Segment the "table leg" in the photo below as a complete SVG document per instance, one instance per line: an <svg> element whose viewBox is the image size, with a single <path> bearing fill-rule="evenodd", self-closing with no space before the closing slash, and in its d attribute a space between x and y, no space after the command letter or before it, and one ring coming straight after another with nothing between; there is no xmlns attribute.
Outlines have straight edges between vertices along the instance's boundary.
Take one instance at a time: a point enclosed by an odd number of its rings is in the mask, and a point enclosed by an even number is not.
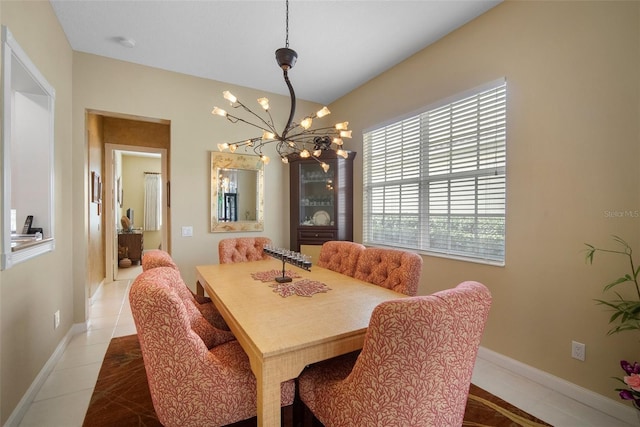
<svg viewBox="0 0 640 427"><path fill-rule="evenodd" d="M281 403L280 399L281 395L281 388L280 381L272 376L266 375L264 370L261 375L256 375L257 383L257 415L258 427L268 427L281 426Z"/></svg>

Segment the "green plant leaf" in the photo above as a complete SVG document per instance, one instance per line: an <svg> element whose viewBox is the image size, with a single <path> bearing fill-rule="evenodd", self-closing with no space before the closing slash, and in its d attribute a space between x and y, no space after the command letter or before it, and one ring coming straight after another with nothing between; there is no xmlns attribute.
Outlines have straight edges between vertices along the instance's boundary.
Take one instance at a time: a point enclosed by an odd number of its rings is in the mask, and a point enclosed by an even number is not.
<svg viewBox="0 0 640 427"><path fill-rule="evenodd" d="M614 235L611 237L622 249L610 249L598 248L585 242L586 250L585 260L591 264L597 251L622 255L628 258L631 274L626 273L621 277L605 285L603 289L604 293L623 283L632 282L638 298L635 300L628 300L622 297L619 292L614 292L617 299L608 300L600 299L596 299L597 304L603 305L612 311L609 321L609 324L613 327L608 331L608 335L624 331L635 330L640 329L640 285L637 278L640 274L640 266L635 267L632 255L633 251L626 241L618 236Z"/></svg>
<svg viewBox="0 0 640 427"><path fill-rule="evenodd" d="M623 277L618 278L618 279L613 282L609 284L604 287L603 292L604 292L610 289L615 286L620 285L618 284L624 283L629 281L633 281L629 276L628 274Z"/></svg>
<svg viewBox="0 0 640 427"><path fill-rule="evenodd" d="M613 240L619 243L625 247L628 247L628 244L623 239L618 236L614 235L612 235Z"/></svg>
<svg viewBox="0 0 640 427"><path fill-rule="evenodd" d="M596 249L594 246L585 243L585 244L588 248L586 251L585 261L589 263L589 264L593 264L593 259Z"/></svg>

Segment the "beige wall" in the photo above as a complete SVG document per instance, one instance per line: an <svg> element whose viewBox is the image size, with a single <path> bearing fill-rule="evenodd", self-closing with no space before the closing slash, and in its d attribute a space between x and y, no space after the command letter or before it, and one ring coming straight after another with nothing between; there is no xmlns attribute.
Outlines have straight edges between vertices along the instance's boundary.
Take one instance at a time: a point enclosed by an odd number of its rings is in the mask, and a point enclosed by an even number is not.
<svg viewBox="0 0 640 427"><path fill-rule="evenodd" d="M171 252L182 272L187 284L195 289L195 265L218 261L217 247L219 239L240 235L262 235L270 237L277 245L285 245L288 240L288 168L279 162L275 153L268 153L273 160L265 169L265 229L263 233L209 233L210 217L210 151L216 150L219 142L232 142L256 135L248 126L234 125L219 117L212 116L210 112L215 105L226 107L227 103L222 96L222 91L228 89L249 105L266 93L214 81L206 80L77 52L74 55L74 101L73 106L74 140L74 176L78 181L83 175L82 153L86 151L84 112L88 109L171 121ZM276 121L282 127L288 116L289 97L265 94L269 97ZM299 100L297 107L299 114L316 111L319 105ZM193 226L193 237L180 236L182 226ZM82 210L82 206L75 204L74 212Z"/></svg>
<svg viewBox="0 0 640 427"><path fill-rule="evenodd" d="M498 78L506 77L508 90L507 111L507 206L506 267L497 267L425 256L420 291L423 295L468 280L480 280L492 290L494 301L482 346L619 401L613 389L619 385L610 377L620 375L619 359L637 360L640 354L637 332L607 337L609 314L592 300L601 297L602 286L626 272L621 259L598 255L594 266L584 264L584 242L609 246L612 233L624 237L640 252L639 217L610 218L606 211L640 211L640 181L639 176L640 2L506 2L331 105L334 114L348 116L356 137L349 148L361 152L361 130ZM362 155L356 156L354 232L356 240L362 239ZM585 363L570 358L571 340L587 344Z"/></svg>
<svg viewBox="0 0 640 427"><path fill-rule="evenodd" d="M88 206L89 211L88 226L89 237L88 242L89 263L87 275L88 289L87 297L93 296L106 277L105 262L105 228L104 199L101 204L91 202ZM88 161L90 173L94 172L100 175L104 190L106 176L104 172L104 149L103 120L102 116L92 115L87 115L87 127ZM89 184L90 194L92 191L92 183ZM102 198L106 197L103 191Z"/></svg>
<svg viewBox="0 0 640 427"><path fill-rule="evenodd" d="M1 272L0 273L0 425L4 423L73 323L74 293L72 270L75 259L71 236L77 232L86 234L86 211L80 212L83 216L73 221L71 205L73 196L82 198L82 193L72 194L71 157L71 130L72 51L48 1L0 1L0 21L9 28L17 41L43 75L56 90L55 111L54 188L55 199L54 210L55 250ZM61 311L61 323L59 329L53 330L53 315L56 310Z"/></svg>

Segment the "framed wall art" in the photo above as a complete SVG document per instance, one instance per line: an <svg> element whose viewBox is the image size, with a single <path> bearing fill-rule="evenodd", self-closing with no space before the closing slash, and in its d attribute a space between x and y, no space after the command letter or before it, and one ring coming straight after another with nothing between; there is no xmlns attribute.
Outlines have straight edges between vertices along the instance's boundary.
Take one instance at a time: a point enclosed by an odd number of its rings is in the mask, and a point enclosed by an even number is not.
<svg viewBox="0 0 640 427"><path fill-rule="evenodd" d="M97 172L93 171L91 173L91 202L100 204L101 202L102 184L100 175Z"/></svg>
<svg viewBox="0 0 640 427"><path fill-rule="evenodd" d="M122 186L121 177L118 177L117 180L116 190L118 207L122 208L123 206L123 190Z"/></svg>

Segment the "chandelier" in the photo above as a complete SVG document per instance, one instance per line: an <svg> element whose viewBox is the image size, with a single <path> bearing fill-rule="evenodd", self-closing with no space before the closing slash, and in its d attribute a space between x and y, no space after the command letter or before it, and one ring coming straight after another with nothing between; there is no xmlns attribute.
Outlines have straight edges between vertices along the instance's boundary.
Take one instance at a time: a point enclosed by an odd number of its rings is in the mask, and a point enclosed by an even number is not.
<svg viewBox="0 0 640 427"><path fill-rule="evenodd" d="M339 156L347 158L349 153L343 149L343 138L351 138L351 132L348 128L348 122L343 122L327 127L311 128L313 120L331 114L326 106L315 113L305 117L298 123L293 121L296 108L296 99L294 90L287 73L295 64L297 57L297 53L289 47L289 2L286 0L286 32L285 47L277 49L275 53L277 63L283 71L284 80L289 90L291 102L288 120L281 133L277 130L273 122L267 98L259 98L257 101L264 111L263 116L254 112L229 91L224 91L223 96L234 109L241 107L247 113L251 115L251 119L244 119L229 113L223 109L215 106L211 114L227 118L232 123L241 122L254 127L262 131L260 136L232 143L220 143L217 148L221 151L228 150L233 153L240 147L251 148L266 165L270 159L263 152L263 148L268 144L275 143L275 148L283 163L288 163L288 156L296 152L301 158L312 158L319 162L325 172L329 171L329 165L320 159L323 151L332 150Z"/></svg>

